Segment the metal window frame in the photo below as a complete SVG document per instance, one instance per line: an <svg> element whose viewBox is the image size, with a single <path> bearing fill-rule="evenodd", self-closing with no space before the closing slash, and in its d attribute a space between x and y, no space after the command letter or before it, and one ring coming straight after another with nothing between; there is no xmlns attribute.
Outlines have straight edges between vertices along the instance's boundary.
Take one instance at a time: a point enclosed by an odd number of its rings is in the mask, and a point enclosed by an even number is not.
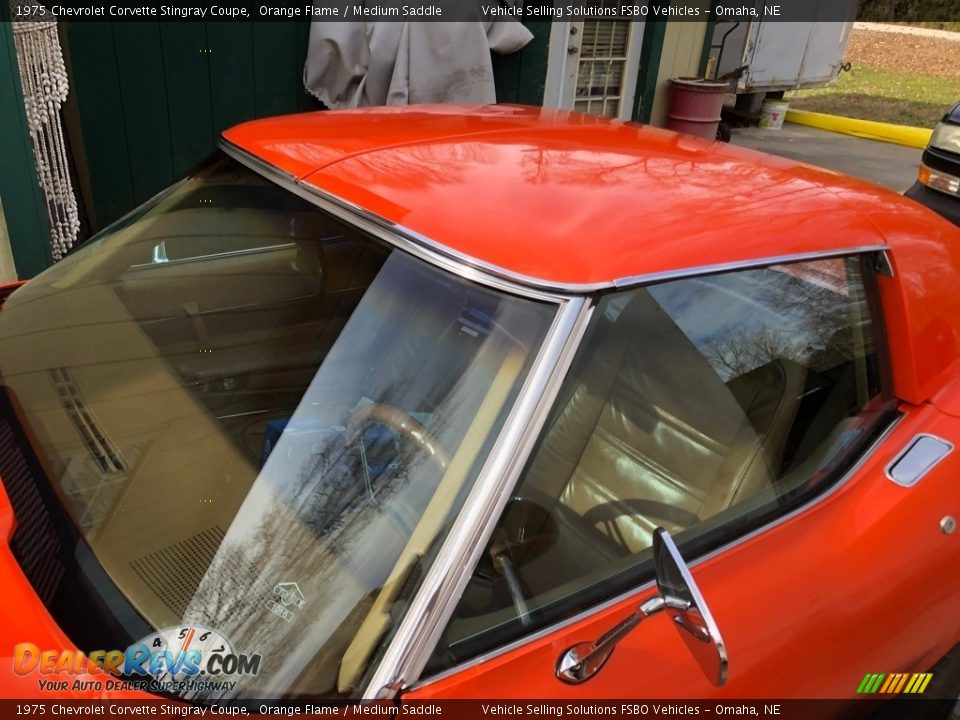
<svg viewBox="0 0 960 720"><path fill-rule="evenodd" d="M431 565L375 670L369 675L362 695L364 699L395 698L401 690L422 686L502 654L518 646L572 624L593 613L648 590L650 583L634 588L614 598L427 679L419 678L489 537L506 504L557 395L596 306L601 291L622 290L665 281L805 261L888 252L888 246L879 244L764 257L722 264L694 266L673 271L630 276L592 284L564 284L519 274L468 256L296 178L223 139L219 145L225 153L261 175L291 191L334 216L398 248L465 279L520 296L555 303L559 309L505 423L438 554L438 560ZM693 561L693 567L780 525L830 497L853 477L899 422L895 419L836 482L787 514L718 547Z"/></svg>

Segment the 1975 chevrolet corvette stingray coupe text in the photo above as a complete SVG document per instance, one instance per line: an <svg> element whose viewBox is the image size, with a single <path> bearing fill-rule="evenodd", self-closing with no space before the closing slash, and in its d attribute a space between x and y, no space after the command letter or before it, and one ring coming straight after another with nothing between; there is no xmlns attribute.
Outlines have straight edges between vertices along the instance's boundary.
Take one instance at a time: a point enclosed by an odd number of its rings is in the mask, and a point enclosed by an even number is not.
<svg viewBox="0 0 960 720"><path fill-rule="evenodd" d="M960 230L906 198L826 171L670 132L570 113L506 106L471 108L445 106L316 113L249 122L225 132L218 155L8 297L0 313L0 531L0 695L36 697L39 680L70 676L60 650L89 652L89 674L145 675L183 698L442 698L854 698L866 675L930 672L960 641L960 353ZM69 687L63 696L110 696Z"/></svg>

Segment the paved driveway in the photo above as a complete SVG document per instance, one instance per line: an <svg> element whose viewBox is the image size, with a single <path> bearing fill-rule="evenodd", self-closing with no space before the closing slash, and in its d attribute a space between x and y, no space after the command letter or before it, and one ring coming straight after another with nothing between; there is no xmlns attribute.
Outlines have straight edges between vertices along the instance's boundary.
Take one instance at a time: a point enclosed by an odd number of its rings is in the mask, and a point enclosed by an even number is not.
<svg viewBox="0 0 960 720"><path fill-rule="evenodd" d="M873 141L794 124L786 123L780 131L755 128L734 129L732 143L748 147L772 154L779 155L858 177L900 192L904 191L913 184L922 152L921 150L888 143Z"/></svg>

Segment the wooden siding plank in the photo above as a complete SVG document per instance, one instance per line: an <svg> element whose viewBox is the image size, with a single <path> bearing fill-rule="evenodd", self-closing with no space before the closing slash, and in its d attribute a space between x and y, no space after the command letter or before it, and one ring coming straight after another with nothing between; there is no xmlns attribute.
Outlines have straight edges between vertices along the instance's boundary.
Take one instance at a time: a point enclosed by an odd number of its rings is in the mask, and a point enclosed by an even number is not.
<svg viewBox="0 0 960 720"><path fill-rule="evenodd" d="M654 19L654 13L650 11L644 33L634 106L633 119L640 122L649 123L653 108L654 96L656 89L667 24L664 20ZM650 6L657 5L665 10L669 5L669 0L651 0Z"/></svg>
<svg viewBox="0 0 960 720"><path fill-rule="evenodd" d="M201 22L163 22L161 28L167 97L169 101L168 111L172 144L172 157L174 176L181 176L216 147L212 121L209 55L205 24Z"/></svg>
<svg viewBox="0 0 960 720"><path fill-rule="evenodd" d="M253 22L209 22L206 27L209 48L210 82L213 131L217 137L227 128L255 117L256 102Z"/></svg>
<svg viewBox="0 0 960 720"><path fill-rule="evenodd" d="M89 218L91 229L96 231L128 211L134 204L134 196L117 64L113 27L110 22L82 22L65 23L71 54L71 92L75 94L82 132L82 139L92 191L91 203L93 211Z"/></svg>
<svg viewBox="0 0 960 720"><path fill-rule="evenodd" d="M548 21L531 21L524 24L534 36L533 40L519 53L520 66L517 93L517 102L530 105L543 105L543 100L546 80L550 37L552 23Z"/></svg>
<svg viewBox="0 0 960 720"><path fill-rule="evenodd" d="M119 82L134 204L144 202L175 180L172 157L172 150L160 26L158 22L124 22L114 24L114 37L116 49L116 65Z"/></svg>
<svg viewBox="0 0 960 720"><path fill-rule="evenodd" d="M308 44L310 22L305 21L296 24L296 46L295 65L298 70L297 77L300 78L300 85L302 88L302 79ZM297 101L297 110L302 112L317 110L322 108L322 104L313 96L303 90L298 94Z"/></svg>
<svg viewBox="0 0 960 720"><path fill-rule="evenodd" d="M519 87L521 68L520 58L524 50L507 55L493 54L492 65L497 103L519 103Z"/></svg>
<svg viewBox="0 0 960 720"><path fill-rule="evenodd" d="M302 23L285 21L281 22L258 22L253 24L253 52L255 103L254 112L257 117L266 117L297 112L301 96L307 93L302 86L303 63L298 56L297 41Z"/></svg>

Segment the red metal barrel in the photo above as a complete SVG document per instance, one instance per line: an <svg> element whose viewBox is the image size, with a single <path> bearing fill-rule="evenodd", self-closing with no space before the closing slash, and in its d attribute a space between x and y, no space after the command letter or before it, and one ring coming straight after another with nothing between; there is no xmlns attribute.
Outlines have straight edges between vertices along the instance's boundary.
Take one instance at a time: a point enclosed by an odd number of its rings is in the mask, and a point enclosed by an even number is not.
<svg viewBox="0 0 960 720"><path fill-rule="evenodd" d="M728 89L727 83L696 78L672 78L671 83L671 91L667 125L669 129L715 140L725 95Z"/></svg>

